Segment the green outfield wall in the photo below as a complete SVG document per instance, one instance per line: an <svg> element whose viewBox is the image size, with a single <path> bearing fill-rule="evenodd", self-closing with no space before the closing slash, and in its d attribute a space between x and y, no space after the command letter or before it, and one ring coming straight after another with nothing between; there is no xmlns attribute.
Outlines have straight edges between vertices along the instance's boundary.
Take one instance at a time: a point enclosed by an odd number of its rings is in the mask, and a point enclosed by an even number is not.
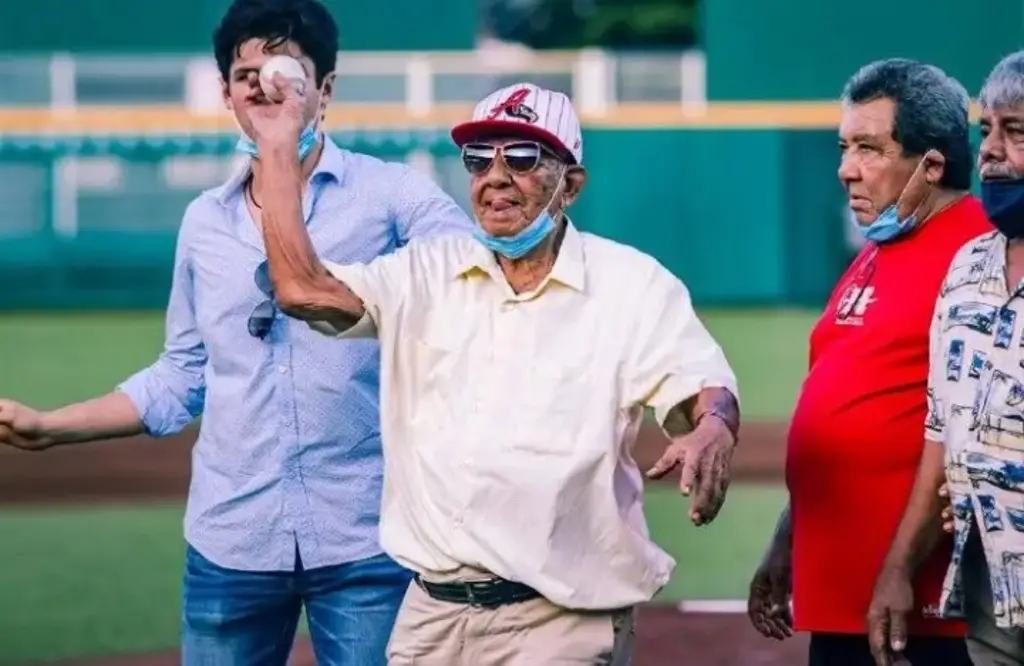
<svg viewBox="0 0 1024 666"><path fill-rule="evenodd" d="M852 254L845 235L843 198L835 177L835 132L827 129L598 129L585 130L586 161L590 174L589 185L571 215L580 227L636 246L652 254L688 283L698 304L819 304ZM175 236L184 207L197 193L222 181L234 136L225 135L201 141L186 139L100 141L92 139L12 143L0 148L0 195L8 204L8 217L0 223L0 279L8 287L0 291L0 308L115 308L160 307L166 302ZM442 133L340 134L335 138L345 146L391 159L433 163L433 175L465 207L467 179L453 149Z"/></svg>

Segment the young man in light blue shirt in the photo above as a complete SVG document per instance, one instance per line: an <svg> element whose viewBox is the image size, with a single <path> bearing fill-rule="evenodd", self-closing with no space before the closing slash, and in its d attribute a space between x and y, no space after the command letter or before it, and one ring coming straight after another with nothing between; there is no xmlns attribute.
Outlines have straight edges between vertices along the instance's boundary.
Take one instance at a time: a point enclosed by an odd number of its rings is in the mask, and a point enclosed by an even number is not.
<svg viewBox="0 0 1024 666"><path fill-rule="evenodd" d="M318 130L333 87L338 35L330 13L317 0L235 0L214 35L214 52L223 78L224 98L243 131L237 148L251 157L248 166L220 188L202 193L186 210L178 238L164 350L157 361L105 396L45 413L0 399L0 442L31 449L145 433L160 437L176 433L202 414L185 520L187 552L183 590L182 657L186 666L236 663L251 666L285 666L303 606L320 665L373 666L385 664L385 645L411 575L381 552L377 532L382 471L379 417L379 348L374 340L332 341L280 313L273 302L261 233L261 167L244 112L249 105L269 103L257 82L260 66L273 54L291 55L303 63L307 76L306 130L297 146L308 182L304 198L304 215L317 253L339 263L365 262L420 238L472 229L469 218L438 186L409 167L342 150Z"/></svg>

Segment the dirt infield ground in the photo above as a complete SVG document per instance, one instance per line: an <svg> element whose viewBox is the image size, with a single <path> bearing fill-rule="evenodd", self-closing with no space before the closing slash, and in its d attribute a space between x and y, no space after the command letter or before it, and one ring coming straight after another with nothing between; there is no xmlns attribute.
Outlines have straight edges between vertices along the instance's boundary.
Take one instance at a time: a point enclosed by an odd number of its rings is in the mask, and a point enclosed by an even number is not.
<svg viewBox="0 0 1024 666"><path fill-rule="evenodd" d="M194 432L161 441L128 441L92 444L34 455L0 449L0 505L98 501L134 501L181 498L186 492ZM779 643L758 636L741 615L682 613L674 607L652 606L643 609L637 627L638 643L636 666L787 666L804 663L806 644L802 636ZM778 481L781 477L785 428L781 423L750 424L744 427L734 463L734 480ZM175 654L137 656L81 662L74 666L175 666L178 662ZM635 453L642 470L647 468L660 454L666 442L658 429L643 430ZM293 666L311 666L315 664L307 644L296 645Z"/></svg>
<svg viewBox="0 0 1024 666"><path fill-rule="evenodd" d="M41 454L31 454L0 447L0 505L39 503L136 500L182 498L187 491L191 447L195 439L195 431L190 429L180 435L159 440L142 437L119 441L98 443L51 450ZM781 477L784 448L785 423L755 423L744 426L734 461L734 480L778 481ZM643 427L635 451L635 456L641 469L647 469L660 455L667 441L658 428Z"/></svg>

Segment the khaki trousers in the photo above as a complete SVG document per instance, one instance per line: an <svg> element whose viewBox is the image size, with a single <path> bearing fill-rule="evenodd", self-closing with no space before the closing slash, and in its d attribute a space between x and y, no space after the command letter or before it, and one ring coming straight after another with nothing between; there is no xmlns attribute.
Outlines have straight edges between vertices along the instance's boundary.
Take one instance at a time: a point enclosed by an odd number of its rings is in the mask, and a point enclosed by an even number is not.
<svg viewBox="0 0 1024 666"><path fill-rule="evenodd" d="M602 612L579 612L561 608L542 598L494 608L484 608L434 600L414 581L409 587L400 609L387 650L388 666L631 666L634 643L634 609Z"/></svg>

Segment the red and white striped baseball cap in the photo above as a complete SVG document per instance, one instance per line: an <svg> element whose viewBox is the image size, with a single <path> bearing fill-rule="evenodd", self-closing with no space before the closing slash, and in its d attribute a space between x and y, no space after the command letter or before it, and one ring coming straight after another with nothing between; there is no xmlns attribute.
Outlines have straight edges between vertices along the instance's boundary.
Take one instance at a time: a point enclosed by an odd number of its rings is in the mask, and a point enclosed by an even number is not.
<svg viewBox="0 0 1024 666"><path fill-rule="evenodd" d="M500 89L488 96L477 105L470 121L455 126L451 132L452 140L460 146L486 136L505 134L532 139L544 143L577 164L582 164L582 138L579 120L570 100L565 94L541 88L530 83L520 83Z"/></svg>

